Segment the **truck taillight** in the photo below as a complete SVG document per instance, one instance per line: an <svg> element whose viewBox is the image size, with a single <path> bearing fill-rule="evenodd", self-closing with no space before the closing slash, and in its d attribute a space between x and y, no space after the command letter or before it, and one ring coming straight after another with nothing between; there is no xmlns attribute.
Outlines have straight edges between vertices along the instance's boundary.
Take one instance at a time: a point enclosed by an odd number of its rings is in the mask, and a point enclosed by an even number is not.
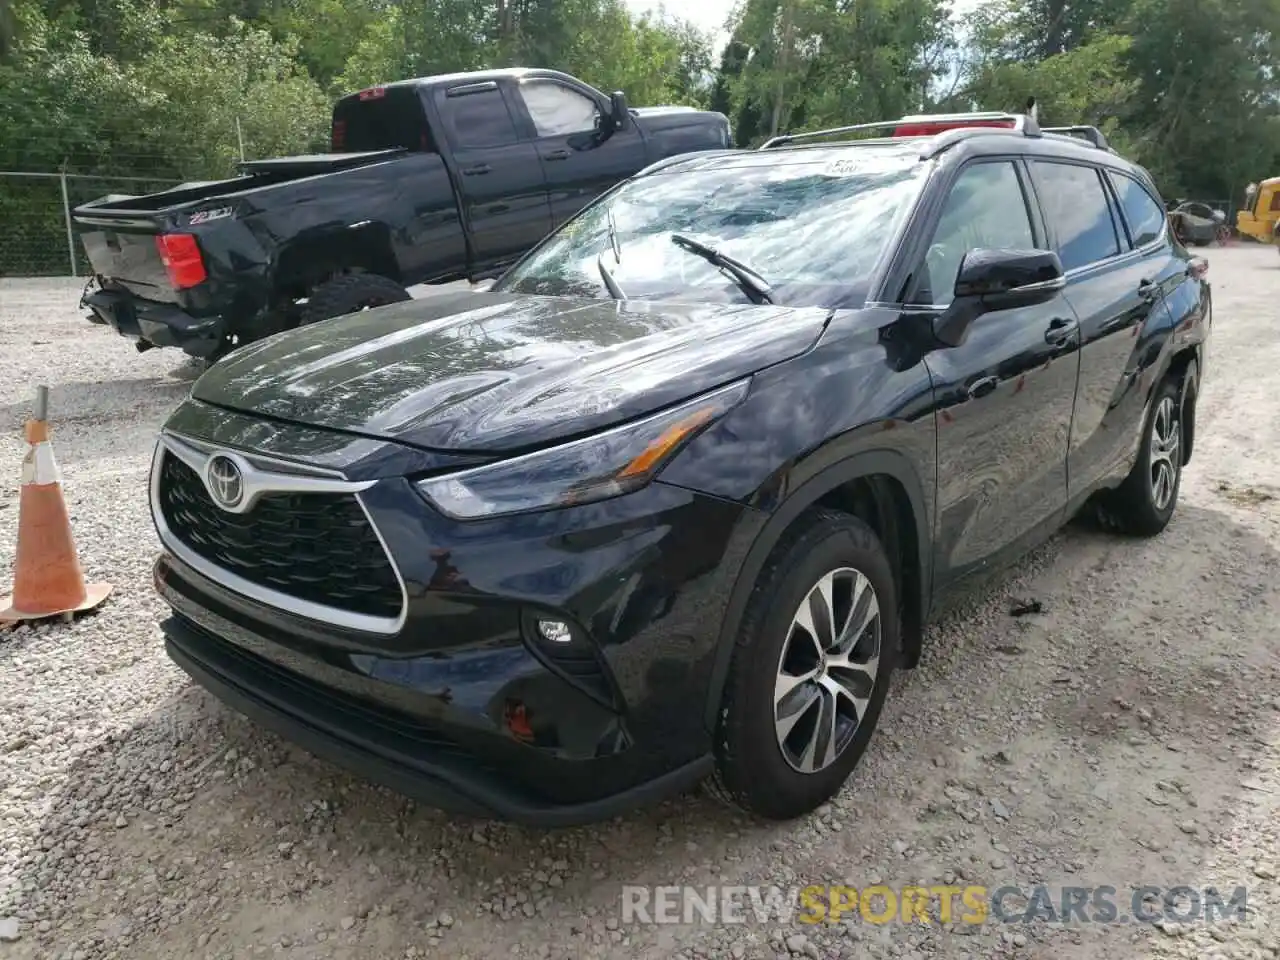
<svg viewBox="0 0 1280 960"><path fill-rule="evenodd" d="M176 233L157 235L155 239L158 252L165 267L171 284L176 291L196 286L207 279L207 273L194 235Z"/></svg>

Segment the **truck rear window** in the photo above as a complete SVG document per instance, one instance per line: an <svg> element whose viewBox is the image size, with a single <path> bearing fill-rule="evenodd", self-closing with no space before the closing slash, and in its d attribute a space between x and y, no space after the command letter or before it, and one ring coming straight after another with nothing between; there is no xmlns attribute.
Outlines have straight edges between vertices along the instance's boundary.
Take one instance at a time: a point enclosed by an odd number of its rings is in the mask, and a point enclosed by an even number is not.
<svg viewBox="0 0 1280 960"><path fill-rule="evenodd" d="M332 119L331 152L336 153L371 151L398 148L419 152L436 152L424 118L416 87L393 87L366 91L343 98L335 106Z"/></svg>

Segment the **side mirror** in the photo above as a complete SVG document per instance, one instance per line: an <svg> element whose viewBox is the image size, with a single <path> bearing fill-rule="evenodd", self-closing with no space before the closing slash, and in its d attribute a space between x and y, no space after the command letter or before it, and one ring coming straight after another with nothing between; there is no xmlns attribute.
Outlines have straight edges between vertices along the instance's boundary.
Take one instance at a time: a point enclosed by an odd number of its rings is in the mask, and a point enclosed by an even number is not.
<svg viewBox="0 0 1280 960"><path fill-rule="evenodd" d="M610 125L613 132L626 130L630 125L632 120L626 95L623 91L617 91L610 95Z"/></svg>
<svg viewBox="0 0 1280 960"><path fill-rule="evenodd" d="M1004 250L976 249L968 252L962 262L955 281L953 302L935 323L935 337L946 346L958 346L963 342L969 327L982 313L1029 307L1049 302L1065 288L1065 276L1057 252L1041 250Z"/></svg>
<svg viewBox="0 0 1280 960"><path fill-rule="evenodd" d="M483 280L471 286L471 292L489 292L496 282L496 278Z"/></svg>

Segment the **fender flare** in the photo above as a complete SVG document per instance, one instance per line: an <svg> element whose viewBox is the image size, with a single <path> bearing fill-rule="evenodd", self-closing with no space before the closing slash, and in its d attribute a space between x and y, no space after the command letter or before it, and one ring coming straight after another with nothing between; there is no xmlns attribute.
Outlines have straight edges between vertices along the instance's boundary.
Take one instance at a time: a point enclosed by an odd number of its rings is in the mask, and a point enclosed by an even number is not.
<svg viewBox="0 0 1280 960"><path fill-rule="evenodd" d="M281 248L273 264L270 283L273 290L278 289L282 281L296 263L351 261L348 265L367 267L375 265L381 268L372 270L399 281L399 265L396 261L391 228L381 221L366 221L353 225L325 225L298 234ZM394 275L388 274L387 269L394 270Z"/></svg>
<svg viewBox="0 0 1280 960"><path fill-rule="evenodd" d="M920 613L922 622L927 619L932 595L932 568L933 540L930 515L926 508L922 485L910 461L902 454L893 450L879 449L856 453L829 466L794 490L770 516L748 550L731 591L720 626L708 688L704 720L713 736L739 628L758 577L773 549L793 522L823 496L842 485L858 478L879 474L890 476L901 484L906 493L916 522Z"/></svg>
<svg viewBox="0 0 1280 960"><path fill-rule="evenodd" d="M1200 348L1198 344L1191 352L1191 358L1187 363L1184 371L1179 403L1182 426L1183 445L1182 454L1183 467L1189 463L1194 450L1196 409L1199 391L1200 357Z"/></svg>

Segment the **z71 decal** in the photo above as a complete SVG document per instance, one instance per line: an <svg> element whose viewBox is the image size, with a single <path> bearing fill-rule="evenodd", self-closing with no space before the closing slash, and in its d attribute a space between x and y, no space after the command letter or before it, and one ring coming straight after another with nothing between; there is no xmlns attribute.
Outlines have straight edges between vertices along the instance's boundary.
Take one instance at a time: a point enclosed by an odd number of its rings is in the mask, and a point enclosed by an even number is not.
<svg viewBox="0 0 1280 960"><path fill-rule="evenodd" d="M214 220L226 218L232 216L234 212L234 208L230 207L224 207L208 210L198 211L190 215L188 223L194 225Z"/></svg>

